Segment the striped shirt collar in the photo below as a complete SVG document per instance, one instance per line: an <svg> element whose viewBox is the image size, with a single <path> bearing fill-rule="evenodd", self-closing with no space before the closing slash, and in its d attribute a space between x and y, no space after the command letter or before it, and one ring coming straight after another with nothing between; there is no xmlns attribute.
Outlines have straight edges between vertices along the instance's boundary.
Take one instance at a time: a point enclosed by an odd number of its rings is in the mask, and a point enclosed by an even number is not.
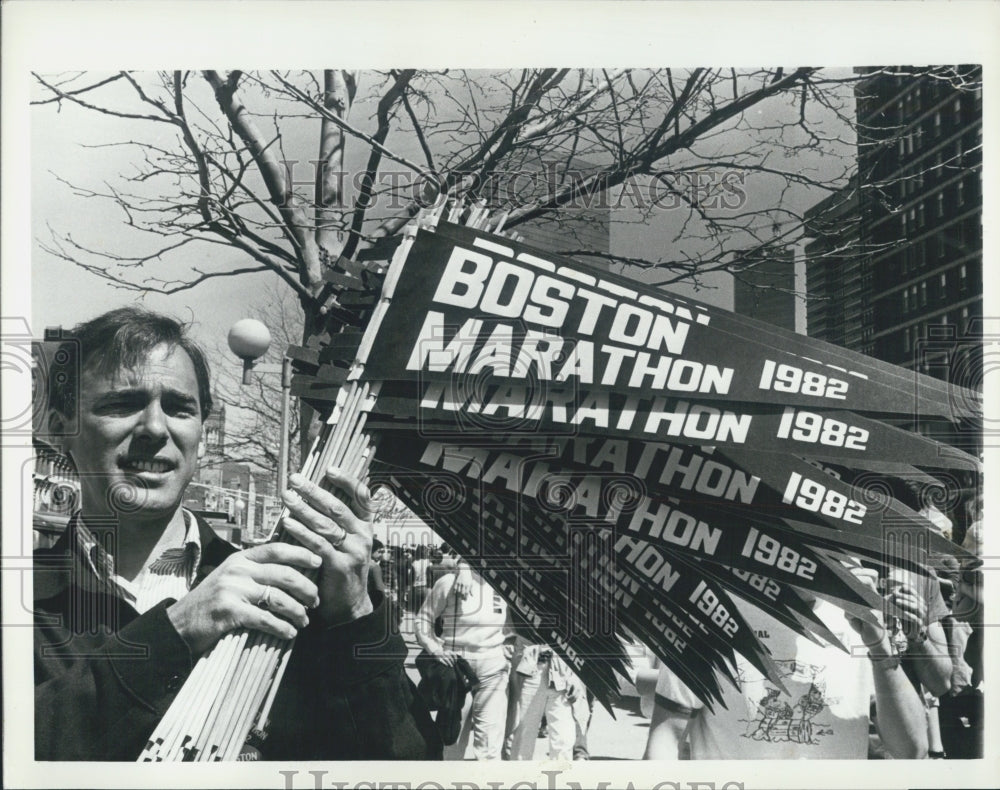
<svg viewBox="0 0 1000 790"><path fill-rule="evenodd" d="M197 521L189 511L182 509L185 522L185 533L182 546L167 547L134 581L129 581L116 574L114 557L109 550L112 546L113 535L109 534L104 546L96 535L86 526L81 513L77 514L73 539L77 557L85 563L101 587L131 604L141 614L166 598L181 598L193 586L202 557L202 544Z"/></svg>

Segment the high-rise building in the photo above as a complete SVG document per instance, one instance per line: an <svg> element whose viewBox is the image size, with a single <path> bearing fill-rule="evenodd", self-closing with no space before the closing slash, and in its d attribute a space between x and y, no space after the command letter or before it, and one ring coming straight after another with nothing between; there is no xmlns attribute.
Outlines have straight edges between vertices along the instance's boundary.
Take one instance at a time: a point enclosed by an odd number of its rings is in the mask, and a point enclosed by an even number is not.
<svg viewBox="0 0 1000 790"><path fill-rule="evenodd" d="M982 116L981 67L959 67L953 80L898 67L891 75L876 70L856 88L859 143L861 234L863 242L872 248L873 353L878 358L944 378L949 373L924 354L928 344L952 338L957 341L974 329L969 323L982 317Z"/></svg>
<svg viewBox="0 0 1000 790"><path fill-rule="evenodd" d="M807 308L807 334L869 355L873 354L874 317L871 302L871 257L863 254L860 245L859 196L857 182L855 178L843 189L832 194L808 211L805 216L807 241L805 245Z"/></svg>
<svg viewBox="0 0 1000 790"><path fill-rule="evenodd" d="M982 252L982 115L981 66L926 69L909 68L859 69L862 78L855 88L858 134L858 182L831 196L811 211L810 243L806 246L810 334L887 361L971 388L982 386L981 318L983 309ZM975 431L959 431L959 435L936 435L957 444L976 446ZM940 429L924 421L914 427L932 434Z"/></svg>
<svg viewBox="0 0 1000 790"><path fill-rule="evenodd" d="M739 314L775 325L792 331L796 331L796 316L795 249L789 245L763 245L752 249L737 253L734 272L734 311Z"/></svg>

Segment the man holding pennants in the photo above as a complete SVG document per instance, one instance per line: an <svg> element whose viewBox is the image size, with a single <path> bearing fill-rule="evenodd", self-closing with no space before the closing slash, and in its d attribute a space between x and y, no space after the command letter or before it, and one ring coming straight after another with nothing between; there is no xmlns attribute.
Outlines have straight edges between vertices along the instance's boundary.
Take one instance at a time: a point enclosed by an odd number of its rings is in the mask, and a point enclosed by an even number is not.
<svg viewBox="0 0 1000 790"><path fill-rule="evenodd" d="M294 474L283 496L289 514L283 526L295 542L274 542L237 552L180 505L197 466L203 423L211 408L208 366L201 351L173 319L135 308L117 309L75 327L57 359L70 366L50 372L49 429L76 465L82 484L82 507L54 547L35 553L35 747L38 760L135 760L200 657L228 633L243 627L297 642L265 732L254 731L240 759L440 759L441 746L428 714L403 669L406 645L389 631L385 598L367 592L372 534L369 491L333 468L326 475L339 497Z"/></svg>

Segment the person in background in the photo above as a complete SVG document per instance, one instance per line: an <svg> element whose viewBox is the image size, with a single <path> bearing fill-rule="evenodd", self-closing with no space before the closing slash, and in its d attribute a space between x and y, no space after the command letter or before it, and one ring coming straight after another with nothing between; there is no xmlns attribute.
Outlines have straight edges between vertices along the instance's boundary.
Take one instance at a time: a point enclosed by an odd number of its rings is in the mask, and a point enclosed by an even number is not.
<svg viewBox="0 0 1000 790"><path fill-rule="evenodd" d="M440 578L447 574L454 573L458 567L458 555L445 543L441 543L440 546L432 549L431 563L428 568L428 579L427 583L428 589L432 588Z"/></svg>
<svg viewBox="0 0 1000 790"><path fill-rule="evenodd" d="M412 552L404 546L395 545L391 548L390 579L388 585L393 604L397 626L401 628L404 615L408 610L408 597L412 581Z"/></svg>
<svg viewBox="0 0 1000 790"><path fill-rule="evenodd" d="M540 723L544 714L547 722L548 759L572 761L579 730L579 722L589 722L589 711L585 687L565 663L546 645L533 644L525 647L514 669L514 673L522 676L515 720L509 751L511 760L533 760Z"/></svg>
<svg viewBox="0 0 1000 790"><path fill-rule="evenodd" d="M887 618L887 622L895 626L904 645L901 651L901 666L913 684L924 705L928 729L929 757L940 758L943 752L939 728L938 699L950 690L953 664L943 623L949 612L936 575L927 575L897 568L889 568L883 581L888 601L899 607L901 616ZM934 504L935 487L911 479L897 489L897 499L923 516L938 533L951 540L951 522ZM871 756L878 756L877 748Z"/></svg>
<svg viewBox="0 0 1000 790"><path fill-rule="evenodd" d="M952 633L952 653L955 670L951 691L940 700L941 733L946 759L978 759L984 756L984 701L982 687L984 679L983 644L984 630L982 558L980 554L982 542L982 510L976 510L971 515L971 523L965 536L964 547L980 558L961 563L955 575L955 590L951 601L954 626ZM977 501L981 507L982 501L980 497Z"/></svg>
<svg viewBox="0 0 1000 790"><path fill-rule="evenodd" d="M710 711L666 665L660 669L645 759L678 759L685 739L690 741L691 759L865 759L868 749L870 698L875 695L878 729L888 752L897 758L917 759L927 756L927 724L921 700L900 666L884 627L846 617L844 611L814 598L814 611L843 644L867 647L867 656L849 654L832 645L817 645L748 603L739 609L779 667L787 693L774 685L738 653L735 666L738 688L722 681L723 700ZM876 575L857 566L852 571L874 589Z"/></svg>
<svg viewBox="0 0 1000 790"><path fill-rule="evenodd" d="M588 741L589 728L592 720L595 697L593 693L588 689L585 694L586 708L574 704L574 719L576 726L576 734L572 756L574 760L590 760Z"/></svg>
<svg viewBox="0 0 1000 790"><path fill-rule="evenodd" d="M371 553L371 561L369 566L368 589L370 595L377 592L385 595L387 591L382 566L385 554L385 545L378 538L373 538Z"/></svg>
<svg viewBox="0 0 1000 790"><path fill-rule="evenodd" d="M448 572L457 568L458 564L458 554L446 543L442 543L439 548L440 558L438 565L441 572Z"/></svg>
<svg viewBox="0 0 1000 790"><path fill-rule="evenodd" d="M400 559L396 566L397 570L396 579L397 583L398 597L401 609L404 611L409 611L409 597L412 590L413 578L413 562L414 558L413 549L408 546L402 548L399 554Z"/></svg>
<svg viewBox="0 0 1000 790"><path fill-rule="evenodd" d="M507 689L509 666L505 644L506 602L477 573L471 572L467 592L460 593L455 589L458 573L450 573L437 580L416 617L415 632L419 645L447 666L453 666L458 657L464 658L471 666L478 680L466 700L461 731L457 743L444 746L444 760L463 760L471 736L475 758L479 760L497 760L501 758L507 707ZM435 634L434 624L440 617L442 625L440 637Z"/></svg>
<svg viewBox="0 0 1000 790"><path fill-rule="evenodd" d="M410 595L410 610L414 615L418 614L422 605L428 594L428 573L430 565L428 547L424 544L419 544L416 548L412 565L412 583Z"/></svg>

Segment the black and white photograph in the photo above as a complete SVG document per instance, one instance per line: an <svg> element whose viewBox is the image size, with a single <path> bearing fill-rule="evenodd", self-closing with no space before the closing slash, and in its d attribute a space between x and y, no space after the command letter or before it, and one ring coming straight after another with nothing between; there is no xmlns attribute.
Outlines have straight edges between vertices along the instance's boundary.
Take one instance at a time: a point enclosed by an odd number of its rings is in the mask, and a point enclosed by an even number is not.
<svg viewBox="0 0 1000 790"><path fill-rule="evenodd" d="M553 2L5 3L3 82L3 784L10 787L537 788L978 788L1000 783L995 710L985 679L996 615L987 514L994 511L997 309L985 261L994 247L990 128L996 125L997 7L978 3Z"/></svg>

